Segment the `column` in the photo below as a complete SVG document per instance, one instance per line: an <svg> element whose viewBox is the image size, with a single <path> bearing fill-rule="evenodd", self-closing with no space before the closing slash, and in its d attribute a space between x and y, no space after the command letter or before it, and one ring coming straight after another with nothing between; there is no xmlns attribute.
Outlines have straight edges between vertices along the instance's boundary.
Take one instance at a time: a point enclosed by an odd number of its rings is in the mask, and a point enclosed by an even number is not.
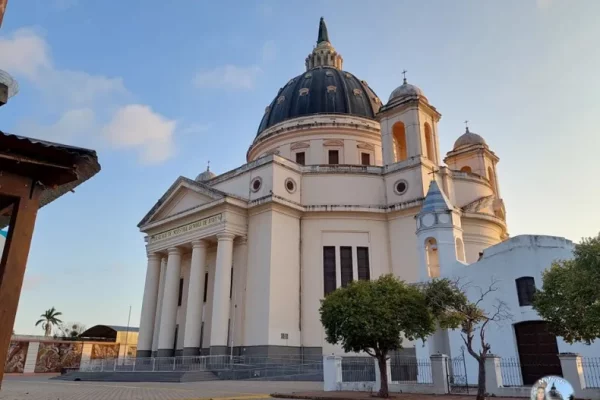
<svg viewBox="0 0 600 400"><path fill-rule="evenodd" d="M233 253L233 240L235 235L227 233L217 234L218 244L215 270L212 318L211 324L210 349L210 355L219 355L226 354L228 343L227 344L229 314L230 300L229 296L231 279L231 272Z"/></svg>
<svg viewBox="0 0 600 400"><path fill-rule="evenodd" d="M232 302L230 310L231 318L231 334L230 342L233 341L234 349L234 355L240 355L240 348L244 342L244 329L246 297L247 275L247 266L248 252L247 237L237 237L234 243L234 255L233 262L234 268L233 275L233 289Z"/></svg>
<svg viewBox="0 0 600 400"><path fill-rule="evenodd" d="M486 391L491 394L496 395L500 395L498 389L503 387L503 382L500 363L501 358L499 356L492 354L488 354L485 359L485 369L486 379L485 378L486 385Z"/></svg>
<svg viewBox="0 0 600 400"><path fill-rule="evenodd" d="M323 365L324 387L324 391L337 391L341 390L342 376L342 368L341 364L342 358L339 356L327 355L323 357Z"/></svg>
<svg viewBox="0 0 600 400"><path fill-rule="evenodd" d="M569 382L572 385L574 392L573 394L575 398L588 398L590 397L589 393L584 393L587 386L582 365L581 355L574 353L560 353L559 356L563 374L563 378Z"/></svg>
<svg viewBox="0 0 600 400"><path fill-rule="evenodd" d="M187 302L185 331L184 336L184 344L183 355L186 356L200 355L200 349L203 301L203 296L207 247L206 242L201 240L192 241L192 256L191 260Z"/></svg>
<svg viewBox="0 0 600 400"><path fill-rule="evenodd" d="M156 254L148 254L148 260L147 269L139 329L137 357L150 357L152 350L152 342L158 292L158 287L160 276L160 257Z"/></svg>
<svg viewBox="0 0 600 400"><path fill-rule="evenodd" d="M163 256L161 260L160 273L160 279L159 283L157 303L155 317L154 326L154 330L152 346L152 355L155 356L157 352L158 348L158 341L160 329L160 324L162 307L162 303L164 292L164 284L166 272L166 268L167 258Z"/></svg>
<svg viewBox="0 0 600 400"><path fill-rule="evenodd" d="M165 281L162 305L159 338L159 343L157 353L157 357L170 357L174 356L174 350L175 329L177 313L179 284L181 264L181 251L177 248L170 248L168 251L168 257L165 277Z"/></svg>

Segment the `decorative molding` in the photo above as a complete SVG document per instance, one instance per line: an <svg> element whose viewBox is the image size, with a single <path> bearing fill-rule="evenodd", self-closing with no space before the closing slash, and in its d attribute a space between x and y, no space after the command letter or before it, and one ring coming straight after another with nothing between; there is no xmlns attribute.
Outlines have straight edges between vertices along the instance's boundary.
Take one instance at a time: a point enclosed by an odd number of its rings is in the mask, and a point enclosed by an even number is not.
<svg viewBox="0 0 600 400"><path fill-rule="evenodd" d="M337 90L336 86L332 85L328 85L330 86L327 86L327 93L333 92L334 94Z"/></svg>
<svg viewBox="0 0 600 400"><path fill-rule="evenodd" d="M363 91L360 89L356 88L353 90L353 94L356 96L359 96L363 94Z"/></svg>
<svg viewBox="0 0 600 400"><path fill-rule="evenodd" d="M250 184L250 188L252 192L257 192L261 189L262 185L262 179L261 177L257 177L253 179L252 180ZM258 184L256 183L257 181L258 183Z"/></svg>
<svg viewBox="0 0 600 400"><path fill-rule="evenodd" d="M375 149L374 145L364 142L358 142L357 144L357 148L363 149L370 150L374 151Z"/></svg>
<svg viewBox="0 0 600 400"><path fill-rule="evenodd" d="M332 139L330 140L326 140L323 142L323 146L342 146L344 145L343 140Z"/></svg>
<svg viewBox="0 0 600 400"><path fill-rule="evenodd" d="M287 178L284 183L285 188L289 193L293 193L296 191L297 187L297 185L295 181L291 178Z"/></svg>
<svg viewBox="0 0 600 400"><path fill-rule="evenodd" d="M278 155L280 154L280 150L278 149L273 149L271 150L266 152L263 156L272 155Z"/></svg>
<svg viewBox="0 0 600 400"><path fill-rule="evenodd" d="M309 88L302 88L300 89L299 90L299 94L300 96L304 96L309 94Z"/></svg>
<svg viewBox="0 0 600 400"><path fill-rule="evenodd" d="M290 149L293 150L308 148L310 147L310 144L307 142L298 142L291 144Z"/></svg>
<svg viewBox="0 0 600 400"><path fill-rule="evenodd" d="M285 100L285 96L281 95L283 96L279 96L277 100L277 104L280 104L284 102Z"/></svg>

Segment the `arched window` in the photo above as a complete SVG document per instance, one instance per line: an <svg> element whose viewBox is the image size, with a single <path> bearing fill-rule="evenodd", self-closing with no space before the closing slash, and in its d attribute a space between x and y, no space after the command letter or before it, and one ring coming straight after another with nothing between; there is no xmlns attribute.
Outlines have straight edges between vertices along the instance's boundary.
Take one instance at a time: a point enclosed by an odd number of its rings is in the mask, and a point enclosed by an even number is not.
<svg viewBox="0 0 600 400"><path fill-rule="evenodd" d="M463 242L461 238L456 238L456 249L457 259L462 262L465 262L465 251Z"/></svg>
<svg viewBox="0 0 600 400"><path fill-rule="evenodd" d="M402 161L407 159L407 146L405 126L402 122L398 122L393 125L392 129L394 146L395 161L397 162Z"/></svg>
<svg viewBox="0 0 600 400"><path fill-rule="evenodd" d="M488 167L488 178L494 192L497 192L496 182L495 175L492 168L490 167Z"/></svg>
<svg viewBox="0 0 600 400"><path fill-rule="evenodd" d="M472 173L472 170L470 166L463 166L460 170L461 172Z"/></svg>
<svg viewBox="0 0 600 400"><path fill-rule="evenodd" d="M521 306L528 306L532 305L535 292L536 291L534 277L521 277L515 280L519 304Z"/></svg>
<svg viewBox="0 0 600 400"><path fill-rule="evenodd" d="M429 277L436 278L440 276L440 271L438 250L437 241L433 238L428 238L425 242L426 259L427 263L428 273Z"/></svg>
<svg viewBox="0 0 600 400"><path fill-rule="evenodd" d="M429 123L425 123L424 126L425 141L426 147L426 152L425 156L431 160L431 161L435 161L435 154L433 136L431 127Z"/></svg>

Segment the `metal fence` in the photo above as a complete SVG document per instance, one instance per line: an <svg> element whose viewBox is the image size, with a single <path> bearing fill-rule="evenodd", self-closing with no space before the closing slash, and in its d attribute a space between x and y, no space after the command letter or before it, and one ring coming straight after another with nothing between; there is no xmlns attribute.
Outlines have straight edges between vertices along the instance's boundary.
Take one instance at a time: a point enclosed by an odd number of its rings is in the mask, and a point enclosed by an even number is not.
<svg viewBox="0 0 600 400"><path fill-rule="evenodd" d="M391 369L392 382L399 383L413 383L432 384L433 382L431 363L430 359L417 359L413 357L409 357L396 355L391 357L390 361Z"/></svg>
<svg viewBox="0 0 600 400"><path fill-rule="evenodd" d="M582 357L582 366L586 384L587 387L594 388L600 388L600 357Z"/></svg>
<svg viewBox="0 0 600 400"><path fill-rule="evenodd" d="M319 381L323 379L323 365L321 360L317 361L303 357L268 357L252 356L248 357L216 356L183 356L179 357L153 357L109 359L82 361L79 372L182 372L207 371L213 373L220 379L262 379L287 377L303 380Z"/></svg>
<svg viewBox="0 0 600 400"><path fill-rule="evenodd" d="M342 357L341 365L342 367L342 382L375 382L375 359L371 357Z"/></svg>
<svg viewBox="0 0 600 400"><path fill-rule="evenodd" d="M464 393L469 394L469 389L467 371L465 356L463 351L462 355L458 357L448 358L447 360L447 364L448 384L450 393Z"/></svg>
<svg viewBox="0 0 600 400"><path fill-rule="evenodd" d="M503 386L506 387L518 387L523 386L523 383L521 367L519 359L512 357L506 358L500 358L500 363Z"/></svg>

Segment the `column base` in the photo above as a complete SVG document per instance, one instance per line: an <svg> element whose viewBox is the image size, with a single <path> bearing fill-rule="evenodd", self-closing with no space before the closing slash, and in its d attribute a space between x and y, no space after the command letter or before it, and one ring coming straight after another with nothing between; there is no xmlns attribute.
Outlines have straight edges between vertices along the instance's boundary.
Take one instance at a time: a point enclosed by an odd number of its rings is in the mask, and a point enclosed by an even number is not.
<svg viewBox="0 0 600 400"><path fill-rule="evenodd" d="M174 349L158 349L157 352L156 357L173 357L174 355Z"/></svg>
<svg viewBox="0 0 600 400"><path fill-rule="evenodd" d="M152 355L152 351L150 350L137 350L136 353L136 358L140 358L151 357Z"/></svg>
<svg viewBox="0 0 600 400"><path fill-rule="evenodd" d="M211 356L216 355L229 355L228 350L229 350L228 346L211 346L210 349L210 354Z"/></svg>
<svg viewBox="0 0 600 400"><path fill-rule="evenodd" d="M201 351L199 347L190 347L188 348L184 348L183 351L182 355L185 356L199 356L201 353Z"/></svg>

